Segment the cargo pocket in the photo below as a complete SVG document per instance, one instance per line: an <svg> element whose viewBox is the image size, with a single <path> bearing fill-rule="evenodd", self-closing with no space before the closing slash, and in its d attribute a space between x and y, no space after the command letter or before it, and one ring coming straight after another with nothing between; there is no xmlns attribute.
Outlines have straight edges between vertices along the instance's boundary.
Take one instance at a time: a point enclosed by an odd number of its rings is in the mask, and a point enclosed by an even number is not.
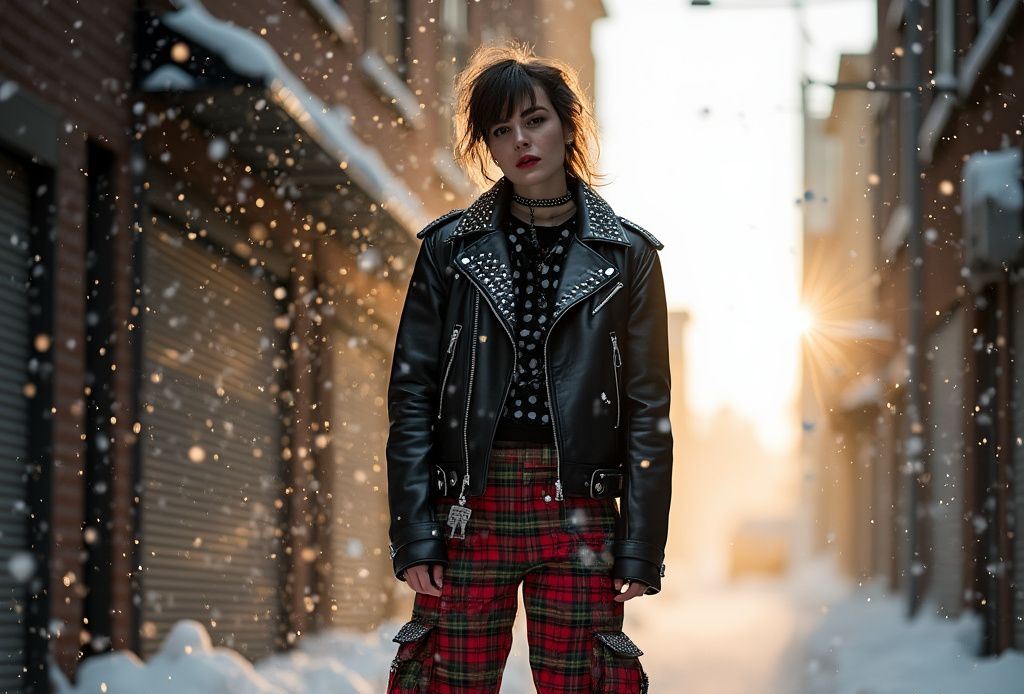
<svg viewBox="0 0 1024 694"><path fill-rule="evenodd" d="M592 670L593 694L648 694L649 684L648 677L638 658L644 653L621 631L614 632L594 632L595 639L592 656Z"/></svg>
<svg viewBox="0 0 1024 694"><path fill-rule="evenodd" d="M434 651L433 642L434 626L418 620L412 620L402 626L392 641L400 644L398 651L391 664L387 690L387 694L421 694L427 691L434 662Z"/></svg>

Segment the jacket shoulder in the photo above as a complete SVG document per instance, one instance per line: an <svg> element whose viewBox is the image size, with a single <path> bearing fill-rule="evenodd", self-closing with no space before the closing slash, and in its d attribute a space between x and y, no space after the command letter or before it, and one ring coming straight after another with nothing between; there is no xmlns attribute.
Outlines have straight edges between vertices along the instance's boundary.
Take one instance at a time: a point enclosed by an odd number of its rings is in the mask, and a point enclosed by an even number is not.
<svg viewBox="0 0 1024 694"><path fill-rule="evenodd" d="M437 218L428 224L416 234L417 238L423 238L432 233L443 226L448 222L461 216L465 209L454 209Z"/></svg>
<svg viewBox="0 0 1024 694"><path fill-rule="evenodd" d="M637 233L652 245L659 251L664 248L664 244L648 231L639 225L621 216L617 216L624 228L629 229Z"/></svg>

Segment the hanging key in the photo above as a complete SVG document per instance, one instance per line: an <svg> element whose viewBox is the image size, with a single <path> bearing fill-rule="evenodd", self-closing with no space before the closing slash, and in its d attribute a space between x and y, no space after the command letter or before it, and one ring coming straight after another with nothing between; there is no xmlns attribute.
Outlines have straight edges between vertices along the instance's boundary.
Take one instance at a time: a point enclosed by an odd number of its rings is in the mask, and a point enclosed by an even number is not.
<svg viewBox="0 0 1024 694"><path fill-rule="evenodd" d="M452 530L449 538L465 539L465 530L472 511L467 506L453 505L450 509L448 516L447 524Z"/></svg>

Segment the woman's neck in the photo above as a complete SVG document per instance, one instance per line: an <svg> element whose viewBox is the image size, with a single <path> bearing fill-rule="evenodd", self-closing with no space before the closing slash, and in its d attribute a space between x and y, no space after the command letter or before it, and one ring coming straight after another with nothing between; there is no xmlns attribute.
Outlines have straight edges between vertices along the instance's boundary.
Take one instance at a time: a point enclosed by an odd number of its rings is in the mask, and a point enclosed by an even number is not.
<svg viewBox="0 0 1024 694"><path fill-rule="evenodd" d="M568 190L568 178L564 171L544 181L528 186L513 186L513 194L529 199L550 199L564 196ZM533 219L536 224L548 225L557 224L569 218L576 209L575 200L570 200L565 203L556 207L533 207ZM524 220L530 220L531 210L529 206L512 200L511 205L512 213Z"/></svg>
<svg viewBox="0 0 1024 694"><path fill-rule="evenodd" d="M576 206L574 200L566 204L555 208L541 207L533 207L533 220L536 226L551 226L558 225L572 217L576 211ZM529 207L517 203L513 201L511 207L511 212L516 218L528 223L531 219Z"/></svg>

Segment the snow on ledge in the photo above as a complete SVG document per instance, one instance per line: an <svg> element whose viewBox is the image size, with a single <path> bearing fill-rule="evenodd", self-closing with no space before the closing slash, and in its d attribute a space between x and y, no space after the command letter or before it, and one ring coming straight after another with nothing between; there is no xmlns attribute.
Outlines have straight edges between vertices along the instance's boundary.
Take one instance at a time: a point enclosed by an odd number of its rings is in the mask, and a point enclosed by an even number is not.
<svg viewBox="0 0 1024 694"><path fill-rule="evenodd" d="M336 0L306 0L310 4L339 37L346 43L353 43L356 38L354 27L346 14Z"/></svg>
<svg viewBox="0 0 1024 694"><path fill-rule="evenodd" d="M338 109L329 107L307 89L301 79L288 70L272 47L260 37L236 25L213 17L198 0L179 1L182 9L162 15L161 20L171 29L217 53L233 71L245 76L260 79L267 85L270 97L325 150L339 161L339 167L406 228L413 235L431 220L418 196L397 176L389 169L377 150L363 142L351 128L346 117L339 117Z"/></svg>
<svg viewBox="0 0 1024 694"><path fill-rule="evenodd" d="M438 148L435 152L432 161L435 169L442 178L456 193L465 197L470 197L476 193L476 187L459 166L450 152L443 148Z"/></svg>
<svg viewBox="0 0 1024 694"><path fill-rule="evenodd" d="M417 129L422 129L425 125L425 118L416 97L387 63L376 51L368 50L360 58L360 65L364 72L384 95L390 98L392 103L402 116L405 123Z"/></svg>

